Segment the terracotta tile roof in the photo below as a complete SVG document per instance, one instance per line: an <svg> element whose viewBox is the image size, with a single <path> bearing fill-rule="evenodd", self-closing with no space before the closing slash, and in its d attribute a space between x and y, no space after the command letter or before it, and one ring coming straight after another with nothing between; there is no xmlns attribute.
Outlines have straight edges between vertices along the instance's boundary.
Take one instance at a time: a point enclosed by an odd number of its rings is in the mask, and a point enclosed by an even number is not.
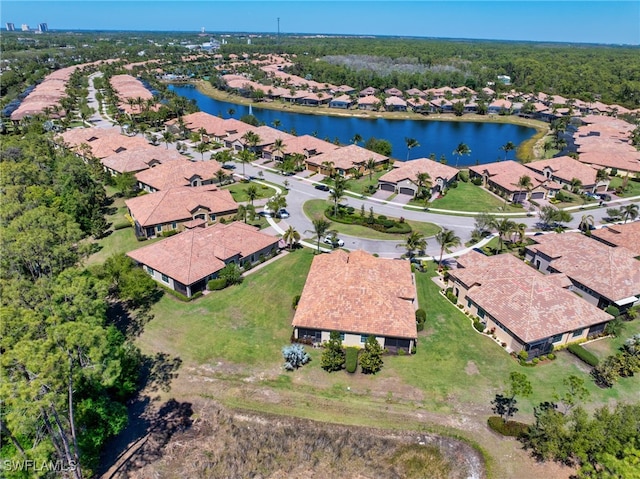
<svg viewBox="0 0 640 479"><path fill-rule="evenodd" d="M353 102L352 98L348 95L342 95L332 99L331 102L336 102L353 103Z"/></svg>
<svg viewBox="0 0 640 479"><path fill-rule="evenodd" d="M377 258L363 251L346 252L338 250L332 253L316 256L313 261L292 323L293 327L303 327L324 330L356 333L390 337L417 338L414 306L411 301L417 297L409 262Z"/></svg>
<svg viewBox="0 0 640 479"><path fill-rule="evenodd" d="M420 173L428 173L433 184L440 177L446 182L450 181L459 171L454 168L426 158L422 158L403 162L395 162L392 170L380 177L379 181L395 183L408 179L417 184L417 175Z"/></svg>
<svg viewBox="0 0 640 479"><path fill-rule="evenodd" d="M476 252L472 252L460 258L465 265L462 269L451 270L449 274L453 279L457 279L470 288L467 294L469 298L523 341L528 343L611 320L611 316L563 287L566 281L556 275L546 276L509 254L504 254L488 257Z"/></svg>
<svg viewBox="0 0 640 479"><path fill-rule="evenodd" d="M597 184L596 178L597 170L568 156L562 156L549 159L539 160L525 164L526 167L544 176L544 170L548 168L551 170L553 176L562 179L565 183L569 183L575 178L580 180L584 186Z"/></svg>
<svg viewBox="0 0 640 479"><path fill-rule="evenodd" d="M385 90L384 91L384 92L386 95L399 97L403 96L403 92L400 90L396 88L390 88Z"/></svg>
<svg viewBox="0 0 640 479"><path fill-rule="evenodd" d="M520 191L520 188L516 186L519 180L523 176L530 176L534 189L545 182L545 178L533 172L521 164L512 160L507 161L495 162L481 165L471 166L469 170L481 176L487 175L491 181L503 188L507 191L512 192Z"/></svg>
<svg viewBox="0 0 640 479"><path fill-rule="evenodd" d="M192 217L195 210L201 207L216 215L237 213L237 204L228 190L219 190L212 184L199 187L178 187L152 193L130 199L125 202L133 218L143 227L169 223L176 221L184 221Z"/></svg>
<svg viewBox="0 0 640 479"><path fill-rule="evenodd" d="M425 93L420 90L416 88L411 88L406 91L407 95L420 97L424 97L426 96Z"/></svg>
<svg viewBox="0 0 640 479"><path fill-rule="evenodd" d="M119 128L105 128L93 127L91 128L76 128L68 130L60 134L56 139L61 142L66 144L71 147L76 147L83 143L90 143L91 141L111 135L121 135Z"/></svg>
<svg viewBox="0 0 640 479"><path fill-rule="evenodd" d="M324 161L333 163L334 167L342 169L346 171L357 165L364 165L369 159L373 159L378 164L388 161L388 157L353 144L348 146L342 147L336 149L311 158L307 162L311 164L320 166Z"/></svg>
<svg viewBox="0 0 640 479"><path fill-rule="evenodd" d="M367 87L359 92L359 95L362 96L370 96L375 95L375 94L377 91L378 90L372 87Z"/></svg>
<svg viewBox="0 0 640 479"><path fill-rule="evenodd" d="M148 147L149 143L146 139L139 137L130 137L122 135L109 135L98 139L97 139L89 143L93 156L99 159L104 158L118 152Z"/></svg>
<svg viewBox="0 0 640 479"><path fill-rule="evenodd" d="M407 102L403 99L397 96L392 96L385 98L385 105L388 106L400 106L405 107L407 106Z"/></svg>
<svg viewBox="0 0 640 479"><path fill-rule="evenodd" d="M101 163L106 167L120 173L141 171L151 167L155 163L162 163L175 160L185 159L186 157L173 149L169 149L149 145L146 147L138 148L111 155L101 159Z"/></svg>
<svg viewBox="0 0 640 479"><path fill-rule="evenodd" d="M226 225L218 224L205 228L199 228L189 229L163 240L130 252L126 254L139 263L146 265L186 285L192 284L218 271L224 267L226 261L238 256L247 257L278 242L278 238L263 233L251 226L235 222Z"/></svg>
<svg viewBox="0 0 640 479"><path fill-rule="evenodd" d="M497 99L495 100L489 104L489 108L502 108L507 109L511 108L512 104L513 103L509 101L504 99Z"/></svg>
<svg viewBox="0 0 640 479"><path fill-rule="evenodd" d="M532 237L536 243L527 247L530 251L539 252L552 259L550 265L553 269L562 273L610 300L614 301L640 294L640 261L636 260L633 252L623 247L611 247L578 233L565 233Z"/></svg>
<svg viewBox="0 0 640 479"><path fill-rule="evenodd" d="M176 160L161 164L155 167L137 173L136 177L140 183L147 185L157 190L163 190L174 187L190 185L190 179L197 176L204 180L208 180L214 178L217 172L221 167L218 162L214 160L204 161L193 161L185 159L183 160Z"/></svg>
<svg viewBox="0 0 640 479"><path fill-rule="evenodd" d="M311 156L325 153L337 149L339 146L309 135L301 135L303 136L294 137L287 139L285 151L286 154L292 154L296 153L306 155L310 153Z"/></svg>
<svg viewBox="0 0 640 479"><path fill-rule="evenodd" d="M591 231L592 236L603 241L608 244L618 247L619 246L624 247L633 252L633 254L640 256L640 222L634 222L621 225L613 225L613 224L603 228Z"/></svg>
<svg viewBox="0 0 640 479"><path fill-rule="evenodd" d="M259 127L251 127L246 131L251 131L258 135L259 141L256 147L263 147L275 143L276 139L282 139L285 144L291 139L296 138L292 135L271 127L264 125ZM244 145L247 142L242 138L246 132L238 133L231 135L225 140L230 142L239 141Z"/></svg>
<svg viewBox="0 0 640 479"><path fill-rule="evenodd" d="M380 103L380 100L376 97L372 95L367 95L369 96L362 97L357 100L357 104L360 105L373 105L377 103Z"/></svg>

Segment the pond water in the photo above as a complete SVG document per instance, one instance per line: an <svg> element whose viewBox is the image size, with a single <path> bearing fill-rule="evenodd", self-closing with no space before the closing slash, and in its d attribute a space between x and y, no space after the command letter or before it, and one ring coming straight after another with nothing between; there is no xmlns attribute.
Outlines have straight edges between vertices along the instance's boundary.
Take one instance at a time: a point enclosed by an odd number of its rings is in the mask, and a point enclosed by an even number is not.
<svg viewBox="0 0 640 479"><path fill-rule="evenodd" d="M274 121L279 124L278 128L288 132L294 129L297 135L309 134L332 142L337 139L341 144L350 144L357 133L365 140L371 137L388 140L392 145L392 157L400 160L412 159L429 156L433 152L439 160L443 154L450 166L465 166L493 162L499 159L504 159L504 152L499 148L510 141L517 145L533 136L535 129L518 125L486 122L431 121L384 119L375 119L321 115L313 115L265 109L252 105L251 113L266 125L274 126ZM229 118L229 110L234 109L233 117L238 119L244 115L250 113L250 107L218 100L208 97L191 86L170 85L170 89L187 98L195 100L200 110L218 116ZM470 155L458 158L452 153L461 142L467 144L471 151ZM415 138L421 145L408 151L405 138ZM509 158L513 159L516 152L509 152Z"/></svg>

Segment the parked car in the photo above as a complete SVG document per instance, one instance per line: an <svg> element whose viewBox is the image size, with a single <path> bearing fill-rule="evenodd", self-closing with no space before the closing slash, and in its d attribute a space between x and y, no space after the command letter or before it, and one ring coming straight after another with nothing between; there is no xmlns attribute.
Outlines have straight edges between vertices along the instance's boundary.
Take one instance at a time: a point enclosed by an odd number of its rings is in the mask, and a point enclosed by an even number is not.
<svg viewBox="0 0 640 479"><path fill-rule="evenodd" d="M612 199L611 195L606 193L602 193L604 194L599 194L599 198L603 201L611 201Z"/></svg>
<svg viewBox="0 0 640 479"><path fill-rule="evenodd" d="M316 183L314 187L319 190L324 191L329 191L330 189L328 185L320 183Z"/></svg>
<svg viewBox="0 0 640 479"><path fill-rule="evenodd" d="M234 170L236 167L236 165L229 163L222 165L222 168L228 170Z"/></svg>
<svg viewBox="0 0 640 479"><path fill-rule="evenodd" d="M345 243L344 242L343 240L335 236L331 235L327 235L324 239L323 241L324 243L332 245L334 247L343 247Z"/></svg>
<svg viewBox="0 0 640 479"><path fill-rule="evenodd" d="M276 216L279 218L288 218L290 215L288 211L285 209L283 208L279 210Z"/></svg>
<svg viewBox="0 0 640 479"><path fill-rule="evenodd" d="M265 208L257 214L260 216L267 217L271 217L273 212L265 207Z"/></svg>

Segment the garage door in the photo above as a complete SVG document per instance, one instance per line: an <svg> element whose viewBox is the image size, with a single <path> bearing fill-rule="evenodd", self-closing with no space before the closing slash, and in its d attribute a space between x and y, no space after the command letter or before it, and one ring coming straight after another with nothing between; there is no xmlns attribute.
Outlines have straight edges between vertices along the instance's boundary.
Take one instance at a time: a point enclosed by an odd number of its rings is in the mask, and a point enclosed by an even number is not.
<svg viewBox="0 0 640 479"><path fill-rule="evenodd" d="M544 192L535 192L531 194L531 199L544 199Z"/></svg>
<svg viewBox="0 0 640 479"><path fill-rule="evenodd" d="M402 187L399 189L399 193L402 194L413 196L415 195L415 191L413 189L404 187Z"/></svg>
<svg viewBox="0 0 640 479"><path fill-rule="evenodd" d="M514 194L513 200L515 203L519 203L525 201L527 196L526 192L522 192L524 193L518 193Z"/></svg>
<svg viewBox="0 0 640 479"><path fill-rule="evenodd" d="M391 184L381 184L380 187L381 190L387 191L391 191L391 192L395 191L395 186Z"/></svg>

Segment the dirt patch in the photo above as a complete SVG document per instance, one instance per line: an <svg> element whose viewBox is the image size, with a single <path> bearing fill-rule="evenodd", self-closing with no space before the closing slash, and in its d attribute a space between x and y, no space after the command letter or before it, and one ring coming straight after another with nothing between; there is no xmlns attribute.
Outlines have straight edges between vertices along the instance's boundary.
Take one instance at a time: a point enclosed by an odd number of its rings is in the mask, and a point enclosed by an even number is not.
<svg viewBox="0 0 640 479"><path fill-rule="evenodd" d="M465 372L469 375L474 375L479 374L479 370L477 366L472 360L468 361L465 367Z"/></svg>

